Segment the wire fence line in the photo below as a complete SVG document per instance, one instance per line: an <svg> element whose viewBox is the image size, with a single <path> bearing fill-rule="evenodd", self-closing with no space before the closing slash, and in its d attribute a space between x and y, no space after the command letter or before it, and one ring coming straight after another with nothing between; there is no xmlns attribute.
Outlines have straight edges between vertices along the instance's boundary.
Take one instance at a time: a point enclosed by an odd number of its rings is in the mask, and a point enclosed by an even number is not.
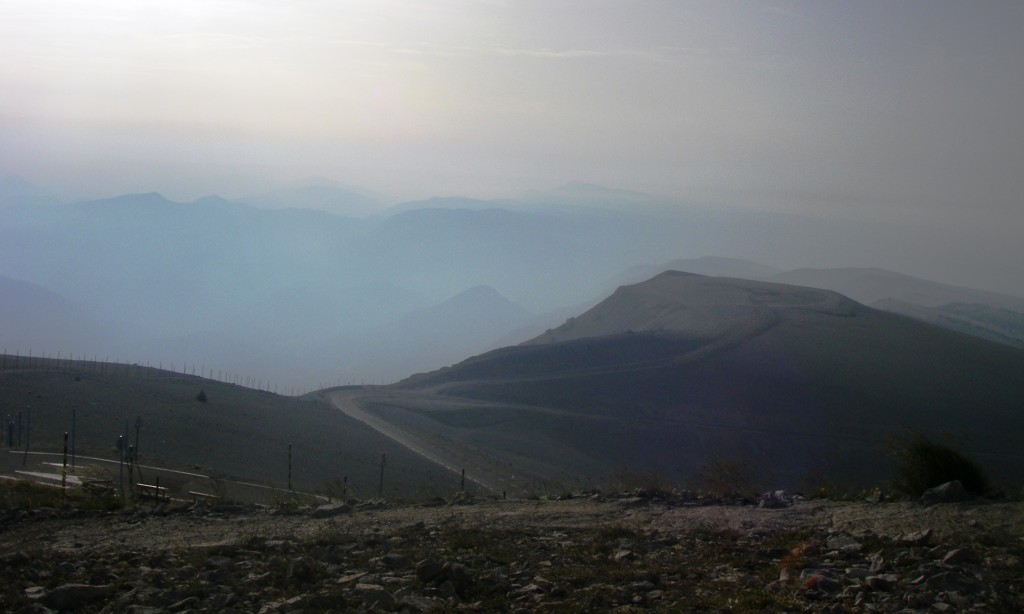
<svg viewBox="0 0 1024 614"><path fill-rule="evenodd" d="M106 356L66 353L33 353L32 349L23 355L19 349L12 354L5 348L0 356L0 371L19 370L56 371L63 370L106 375L148 379L188 377L214 381L284 396L300 396L321 390L348 385L366 385L366 379L357 380L337 378L332 380L319 382L316 386L283 386L267 378L243 374L221 369L208 368L202 364L188 361L174 362L123 361ZM369 382L374 385L386 383L374 379Z"/></svg>

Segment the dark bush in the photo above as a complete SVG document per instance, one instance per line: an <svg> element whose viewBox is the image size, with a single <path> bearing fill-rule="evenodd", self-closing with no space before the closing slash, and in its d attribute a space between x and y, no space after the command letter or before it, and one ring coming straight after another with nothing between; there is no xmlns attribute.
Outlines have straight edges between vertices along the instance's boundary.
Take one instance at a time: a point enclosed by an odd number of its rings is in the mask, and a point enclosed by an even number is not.
<svg viewBox="0 0 1024 614"><path fill-rule="evenodd" d="M984 472L977 463L965 455L951 447L931 441L922 435L915 435L911 440L895 447L900 462L899 473L895 486L897 490L916 497L921 495L927 489L958 479L968 493L981 496L990 490L990 483Z"/></svg>
<svg viewBox="0 0 1024 614"><path fill-rule="evenodd" d="M204 390L200 390L200 392L195 396L196 400L200 402L205 403L207 402L207 398L206 394Z"/></svg>

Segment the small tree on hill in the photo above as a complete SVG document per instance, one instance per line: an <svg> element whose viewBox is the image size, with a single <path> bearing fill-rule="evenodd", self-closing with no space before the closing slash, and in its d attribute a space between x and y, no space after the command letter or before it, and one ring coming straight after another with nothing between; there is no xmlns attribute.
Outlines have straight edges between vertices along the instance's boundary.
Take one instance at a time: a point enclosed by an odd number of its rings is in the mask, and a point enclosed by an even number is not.
<svg viewBox="0 0 1024 614"><path fill-rule="evenodd" d="M197 401L204 403L208 402L207 401L207 396L204 390L201 389L199 393L195 397Z"/></svg>

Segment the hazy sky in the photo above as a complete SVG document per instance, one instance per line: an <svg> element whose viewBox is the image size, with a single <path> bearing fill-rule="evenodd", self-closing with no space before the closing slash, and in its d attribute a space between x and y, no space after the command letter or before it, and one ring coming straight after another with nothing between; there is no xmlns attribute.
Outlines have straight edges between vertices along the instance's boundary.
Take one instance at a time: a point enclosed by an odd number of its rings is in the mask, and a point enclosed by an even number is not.
<svg viewBox="0 0 1024 614"><path fill-rule="evenodd" d="M634 0L313 0L267 1L245 0L0 0L0 170L83 197L156 190L183 200L214 191L234 197L270 182L320 175L375 190L395 200L439 194L502 196L574 180L738 205L863 216L926 214L937 223L1024 227L1024 2L698 2Z"/></svg>

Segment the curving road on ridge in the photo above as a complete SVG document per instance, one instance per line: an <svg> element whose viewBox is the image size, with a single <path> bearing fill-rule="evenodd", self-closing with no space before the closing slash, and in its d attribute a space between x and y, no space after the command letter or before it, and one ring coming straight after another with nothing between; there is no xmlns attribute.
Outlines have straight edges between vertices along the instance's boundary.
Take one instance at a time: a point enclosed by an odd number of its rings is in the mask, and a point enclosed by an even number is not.
<svg viewBox="0 0 1024 614"><path fill-rule="evenodd" d="M466 461L459 458L449 450L430 443L362 409L358 403L362 400L372 398L386 399L388 395L374 394L363 389L355 390L340 390L329 393L329 397L333 405L349 417L361 422L418 455L460 476L462 468L466 468L466 479L494 493L502 493L505 488L497 478L486 475L486 471L478 465L470 467L465 466Z"/></svg>

